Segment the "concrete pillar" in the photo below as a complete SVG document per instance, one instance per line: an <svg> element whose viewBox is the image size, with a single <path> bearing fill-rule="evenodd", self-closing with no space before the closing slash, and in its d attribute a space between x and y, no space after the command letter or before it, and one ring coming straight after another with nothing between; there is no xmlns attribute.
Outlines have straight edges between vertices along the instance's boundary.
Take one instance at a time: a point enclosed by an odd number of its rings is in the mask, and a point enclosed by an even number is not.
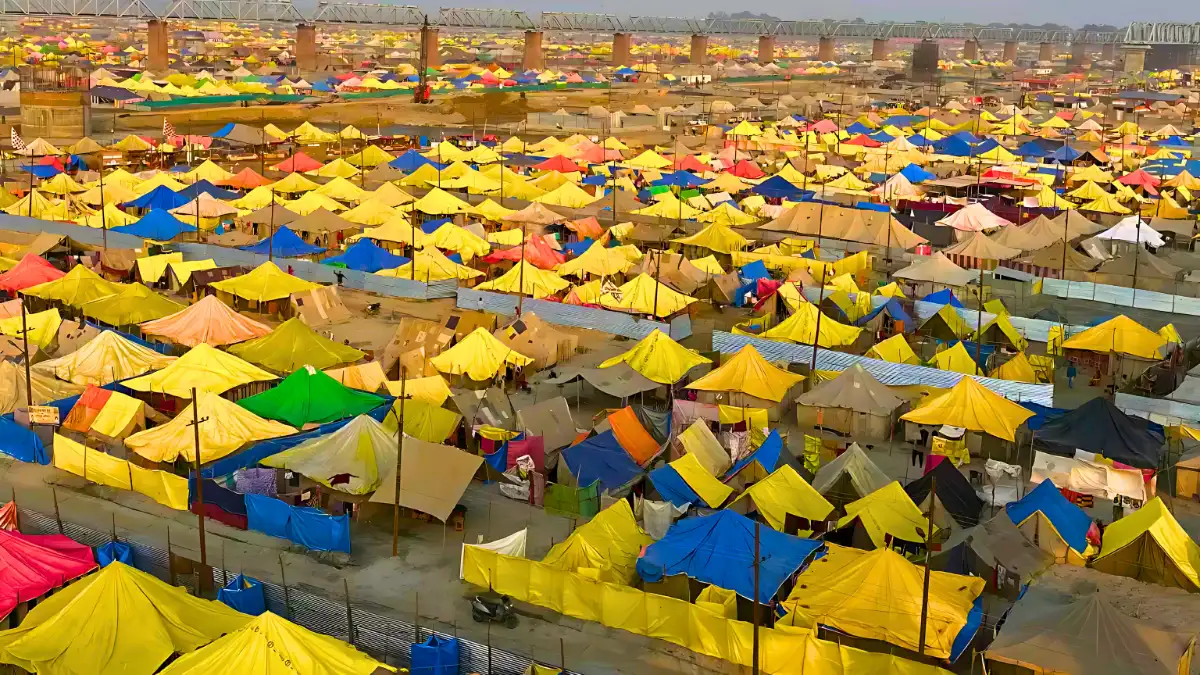
<svg viewBox="0 0 1200 675"><path fill-rule="evenodd" d="M1146 55L1150 49L1150 45L1135 45L1127 44L1122 46L1122 70L1126 73L1138 73L1142 72L1146 69L1145 65Z"/></svg>
<svg viewBox="0 0 1200 675"><path fill-rule="evenodd" d="M1051 43L1041 43L1039 46L1039 54L1038 61L1051 61L1054 59L1055 53L1054 45Z"/></svg>
<svg viewBox="0 0 1200 675"><path fill-rule="evenodd" d="M765 65L771 63L775 60L776 44L774 36L760 36L758 40L758 62Z"/></svg>
<svg viewBox="0 0 1200 675"><path fill-rule="evenodd" d="M545 59L542 45L543 39L543 31L525 31L524 36L524 49L522 61L522 68L525 70L543 70L545 67Z"/></svg>
<svg viewBox="0 0 1200 675"><path fill-rule="evenodd" d="M316 27L313 25L301 24L297 26L295 52L295 62L298 70L304 72L310 72L318 70L317 58Z"/></svg>
<svg viewBox="0 0 1200 675"><path fill-rule="evenodd" d="M421 28L420 37L420 52L427 67L439 69L441 65L440 56L439 29L434 27L425 26Z"/></svg>
<svg viewBox="0 0 1200 675"><path fill-rule="evenodd" d="M707 58L708 36L696 34L691 36L689 56L690 63L697 65L703 65L707 63Z"/></svg>
<svg viewBox="0 0 1200 675"><path fill-rule="evenodd" d="M937 75L940 56L940 49L938 43L933 40L926 39L914 46L911 68L911 78L915 80L922 80L926 81L934 79Z"/></svg>
<svg viewBox="0 0 1200 675"><path fill-rule="evenodd" d="M1087 45L1082 42L1072 43L1071 50L1070 65L1077 66L1089 65L1090 61L1087 51Z"/></svg>
<svg viewBox="0 0 1200 675"><path fill-rule="evenodd" d="M147 25L148 33L147 47L148 69L160 75L169 68L168 44L168 25L163 21L155 19L149 21Z"/></svg>
<svg viewBox="0 0 1200 675"><path fill-rule="evenodd" d="M1112 43L1108 43L1101 46L1101 60L1104 61L1111 62L1116 60L1116 45Z"/></svg>
<svg viewBox="0 0 1200 675"><path fill-rule="evenodd" d="M1002 60L1009 62L1012 62L1016 60L1018 52L1018 43L1015 41L1007 41L1003 43Z"/></svg>
<svg viewBox="0 0 1200 675"><path fill-rule="evenodd" d="M974 61L979 59L979 45L978 41L971 39L965 40L963 51L963 60Z"/></svg>
<svg viewBox="0 0 1200 675"><path fill-rule="evenodd" d="M834 61L835 42L832 37L820 37L818 44L817 60L823 62L830 61Z"/></svg>
<svg viewBox="0 0 1200 675"><path fill-rule="evenodd" d="M874 39L872 42L872 61L878 61L887 60L890 48L889 41L885 39Z"/></svg>
<svg viewBox="0 0 1200 675"><path fill-rule="evenodd" d="M632 49L632 36L627 33L616 33L613 38L612 57L611 64L614 66L627 66L632 64L631 47Z"/></svg>

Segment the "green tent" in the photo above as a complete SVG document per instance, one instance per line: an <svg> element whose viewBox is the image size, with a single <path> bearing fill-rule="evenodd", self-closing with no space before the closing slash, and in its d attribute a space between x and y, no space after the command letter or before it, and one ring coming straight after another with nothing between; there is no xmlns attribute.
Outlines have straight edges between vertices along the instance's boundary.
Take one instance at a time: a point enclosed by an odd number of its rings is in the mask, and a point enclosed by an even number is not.
<svg viewBox="0 0 1200 675"><path fill-rule="evenodd" d="M330 376L307 364L287 377L276 387L265 392L237 401L240 406L264 418L281 421L298 428L310 423L322 424L363 414L385 403L388 398L346 387Z"/></svg>

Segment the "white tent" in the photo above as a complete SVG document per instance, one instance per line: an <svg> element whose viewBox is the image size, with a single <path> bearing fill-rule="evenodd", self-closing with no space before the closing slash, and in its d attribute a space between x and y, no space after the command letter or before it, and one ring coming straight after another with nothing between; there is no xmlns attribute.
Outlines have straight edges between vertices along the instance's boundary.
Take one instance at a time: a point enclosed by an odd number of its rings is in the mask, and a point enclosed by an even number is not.
<svg viewBox="0 0 1200 675"><path fill-rule="evenodd" d="M1132 243L1143 243L1155 248L1165 245L1165 241L1160 233L1149 226L1139 215L1136 214L1123 219L1111 228L1099 234L1094 238L1105 240L1114 240Z"/></svg>

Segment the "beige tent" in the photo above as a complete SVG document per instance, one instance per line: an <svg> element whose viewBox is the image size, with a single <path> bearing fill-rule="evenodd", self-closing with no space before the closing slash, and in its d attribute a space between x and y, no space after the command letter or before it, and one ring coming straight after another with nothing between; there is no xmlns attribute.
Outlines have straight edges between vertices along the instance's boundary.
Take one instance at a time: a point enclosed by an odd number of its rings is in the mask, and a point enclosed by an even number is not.
<svg viewBox="0 0 1200 675"><path fill-rule="evenodd" d="M0 363L0 414L5 414L26 406L27 398L27 390L24 366L3 359ZM32 369L32 390L34 405L41 405L82 393L86 386L58 380L52 376Z"/></svg>
<svg viewBox="0 0 1200 675"><path fill-rule="evenodd" d="M891 480L867 455L857 443L853 443L848 449L837 458L820 468L811 483L818 493L822 494L837 508L866 496L887 485Z"/></svg>
<svg viewBox="0 0 1200 675"><path fill-rule="evenodd" d="M520 317L499 328L492 334L511 349L534 359L532 366L535 370L545 369L568 360L574 356L578 348L579 339L576 335L562 331L537 317L535 313L525 313Z"/></svg>
<svg viewBox="0 0 1200 675"><path fill-rule="evenodd" d="M975 274L958 266L940 252L935 252L931 257L919 259L907 267L894 273L892 278L923 282L927 282L952 287L961 287L966 285L976 278Z"/></svg>
<svg viewBox="0 0 1200 675"><path fill-rule="evenodd" d="M433 516L444 522L449 518L483 461L481 456L470 454L454 447L423 441L405 434L402 445L399 505ZM370 498L369 502L392 504L396 496L396 473L393 465L381 479L380 486Z"/></svg>
<svg viewBox="0 0 1200 675"><path fill-rule="evenodd" d="M856 363L834 379L822 383L796 399L798 423L801 427L824 427L847 433L855 438L885 439L889 437L895 410L905 402Z"/></svg>

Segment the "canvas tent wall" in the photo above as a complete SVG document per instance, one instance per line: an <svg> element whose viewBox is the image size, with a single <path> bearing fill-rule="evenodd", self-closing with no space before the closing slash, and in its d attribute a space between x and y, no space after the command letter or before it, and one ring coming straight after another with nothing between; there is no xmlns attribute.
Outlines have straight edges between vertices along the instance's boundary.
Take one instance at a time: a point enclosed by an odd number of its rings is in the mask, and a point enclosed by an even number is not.
<svg viewBox="0 0 1200 675"><path fill-rule="evenodd" d="M895 410L905 402L856 363L833 380L822 383L796 399L797 409L797 422L800 427L819 427L833 429L857 439L881 440L890 438Z"/></svg>
<svg viewBox="0 0 1200 675"><path fill-rule="evenodd" d="M1055 563L1054 557L1027 539L1006 514L999 514L966 531L962 542L931 557L930 565L935 569L954 573L982 577L987 583L987 590L1013 601L1017 599L1023 588L1034 576Z"/></svg>
<svg viewBox="0 0 1200 675"><path fill-rule="evenodd" d="M1115 522L1105 530L1101 551L1092 562L1092 567L1097 570L1165 586L1181 588L1194 593L1200 593L1200 547L1179 524L1159 497L1155 497L1136 512Z"/></svg>
<svg viewBox="0 0 1200 675"><path fill-rule="evenodd" d="M317 288L302 292L291 294L289 301L291 316L297 317L310 327L315 328L344 322L351 318L350 312L341 300L336 286L330 285Z"/></svg>
<svg viewBox="0 0 1200 675"><path fill-rule="evenodd" d="M855 443L837 458L824 466L817 472L811 484L816 491L824 496L838 509L887 485L890 481L886 474L870 460L866 453Z"/></svg>

